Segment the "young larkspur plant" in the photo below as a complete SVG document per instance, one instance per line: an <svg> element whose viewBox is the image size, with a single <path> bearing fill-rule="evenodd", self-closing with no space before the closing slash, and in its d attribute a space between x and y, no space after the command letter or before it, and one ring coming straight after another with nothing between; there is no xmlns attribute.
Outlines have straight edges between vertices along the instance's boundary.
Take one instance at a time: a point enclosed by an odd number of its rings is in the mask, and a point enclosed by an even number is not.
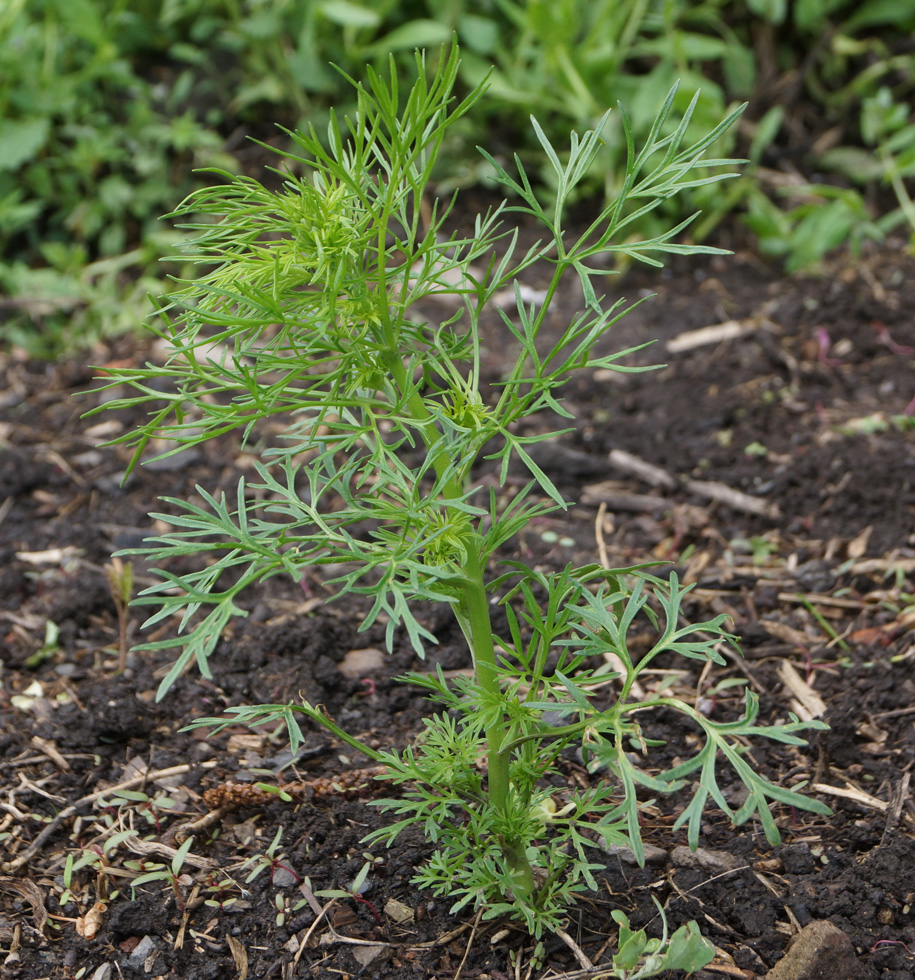
<svg viewBox="0 0 915 980"><path fill-rule="evenodd" d="M800 732L818 722L757 727L758 700L748 690L744 717L719 724L669 693L643 695L638 677L664 653L724 665L720 644L735 644L723 617L685 626L680 605L689 589L640 567L608 570L596 564L547 572L498 557L532 519L568 506L529 448L558 432L522 434L519 424L546 410L572 420L561 399L561 387L578 372L624 371L627 352L599 353L608 331L626 311L621 301L606 306L594 286L606 276L607 259L624 257L659 266L655 254L719 251L674 243L682 225L648 241L634 236L640 218L685 188L722 179L736 160L703 157L741 113L739 108L695 144L683 146L696 97L677 125L668 124L676 90L667 96L644 147L637 151L624 113L628 158L622 193L581 232L569 231L565 207L596 156L607 116L561 155L531 121L556 174L547 206L516 158L517 179L486 151L480 151L513 200L477 217L469 237L446 234L450 206L434 202L429 185L448 128L483 96L485 84L459 101L454 95L459 55L452 47L431 71L417 54L416 80L407 93L369 69L354 119L331 118L324 141L312 130L290 134L297 147L279 190L224 173L224 183L195 193L177 211L197 233L190 252L206 271L170 296L157 332L169 349L165 365L113 370L105 386L127 385L137 391L106 406L154 405L149 422L119 440L135 447L134 466L157 438L169 439L167 455L237 429L247 440L261 419L286 418L285 446L263 452L254 484L240 480L234 500L199 489L200 502L171 499L170 530L137 552L160 563L162 581L143 591L137 603L157 607L147 626L180 617L179 634L138 648L181 650L160 688L161 697L194 661L207 677L224 626L245 612L237 599L249 586L282 572L298 579L318 566L333 565L337 595L362 594L374 600L362 626L384 621L389 647L405 637L419 655L434 638L414 612L417 600L450 605L473 656L474 676L446 679L440 670L406 676L442 708L404 752L377 751L361 743L310 703L235 707L225 717L198 719L195 727L285 721L294 752L302 742L301 717L324 726L383 766L399 793L379 803L398 819L368 839L390 843L404 828L418 824L437 848L414 881L455 903L521 921L535 937L559 927L576 892L596 888L600 845L625 845L642 861L639 790L665 794L689 785L693 794L677 820L696 847L704 807L711 800L739 824L756 814L770 843L780 839L769 803L829 812L797 791L771 784L755 771L743 745L749 736L802 745ZM664 969L696 969L710 959L711 949L691 923L659 943L627 928L619 975L646 976ZM643 728L652 707L678 711L698 735L699 749L671 770L657 772ZM484 384L481 319L497 292L514 291L514 310L498 312L518 357L499 383ZM569 274L580 281L584 308L551 340L543 331L560 283ZM559 756L577 746L597 777L586 790L555 789ZM514 460L531 479L515 496L479 487L476 465L494 459L501 487ZM545 238L523 251L501 219L510 211L537 219ZM746 798L735 812L718 785L718 765L730 765L746 786ZM525 303L518 276L535 264L550 274L544 298ZM459 311L439 322L416 314L422 299L453 296ZM655 629L651 649L629 650L635 623ZM204 559L195 571L170 572L169 562L191 556ZM504 607L507 634L495 635L490 615L496 602Z"/></svg>

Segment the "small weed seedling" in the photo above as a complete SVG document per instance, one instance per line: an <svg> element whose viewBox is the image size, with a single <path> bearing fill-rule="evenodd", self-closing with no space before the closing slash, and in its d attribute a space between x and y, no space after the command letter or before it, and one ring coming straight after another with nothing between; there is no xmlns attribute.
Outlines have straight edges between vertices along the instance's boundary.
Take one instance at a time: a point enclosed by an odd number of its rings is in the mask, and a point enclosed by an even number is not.
<svg viewBox="0 0 915 980"><path fill-rule="evenodd" d="M415 600L449 605L473 653L474 675L447 680L441 671L407 677L443 708L405 752L377 751L361 743L310 703L234 708L227 718L194 721L203 727L284 720L295 752L303 739L300 718L316 722L382 765L401 793L379 804L398 818L368 840L388 843L407 827L419 825L437 849L414 880L454 904L518 920L536 937L558 928L576 892L597 888L598 845L626 845L642 860L638 793L693 789L677 823L696 847L704 807L712 801L739 825L757 814L768 840L779 840L770 802L828 813L794 789L771 784L756 772L744 748L748 736L802 745L799 733L820 723L757 726L757 698L747 691L743 718L718 723L669 693L637 697L639 675L665 653L724 665L718 645L734 643L722 616L690 626L680 612L686 589L641 567L611 570L596 565L546 572L509 560L493 571L499 552L533 519L568 506L529 448L556 435L523 428L540 411L573 419L560 398L563 385L578 372L623 371L627 351L606 353L606 334L625 312L621 302L606 306L595 288L614 253L659 266L656 254L717 251L674 243L682 224L651 240L630 239L632 223L684 189L721 179L734 160L703 158L741 112L734 111L692 145L683 145L696 98L678 126L668 126L671 92L638 150L625 114L626 169L620 194L579 235L566 226L566 205L600 149L605 117L561 157L536 121L531 124L556 176L546 208L517 158L518 177L480 150L513 200L479 217L467 238L444 233L450 207L429 203L428 188L446 130L481 98L485 85L459 101L453 94L459 59L453 48L430 74L417 54L415 82L407 93L370 70L353 119L331 118L325 144L313 130L292 135L300 150L279 191L224 173L225 184L196 192L179 210L198 232L192 256L207 269L171 296L159 333L171 352L164 366L116 369L106 383L136 389L108 406L155 405L148 423L119 440L135 446L134 465L155 437L170 440L165 456L234 430L248 437L263 418L291 415L283 447L263 452L253 484L242 479L232 500L199 488L200 502L169 498L171 530L137 552L160 563L162 581L143 591L137 602L157 606L147 626L180 615L181 635L147 644L146 649L181 648L160 695L194 662L210 677L210 658L228 621L246 614L237 598L250 586L282 572L298 580L315 566L334 565L337 593L369 596L372 604L363 625L386 621L388 646L398 642L398 627L419 655L434 638L414 613ZM657 771L643 727L653 708L678 711L697 734L698 749L669 771ZM701 967L712 951L693 928L671 936L664 956L638 932L624 942L638 953L628 975L646 976L647 957L669 969ZM498 384L484 383L482 317L497 293L514 291L514 311L498 311L517 358ZM586 790L560 793L553 784L560 754L577 746L602 778ZM552 338L544 330L561 281L577 276L584 308ZM503 487L512 461L527 469L530 482L513 496L479 487L476 465L493 459ZM500 219L513 210L541 224L545 239L524 251ZM541 304L524 302L518 276L536 263L550 274ZM460 310L439 322L418 315L419 301L442 293L454 297ZM734 811L716 779L719 764L732 767L748 791ZM657 638L649 650L629 650L630 633L651 626ZM496 635L490 618L494 602L505 608L507 635ZM617 698L608 708L594 694L615 679Z"/></svg>
<svg viewBox="0 0 915 980"><path fill-rule="evenodd" d="M122 674L126 668L129 649L128 632L128 609L133 593L133 567L129 562L125 564L117 557L113 557L110 563L104 569L111 596L116 609L118 621L118 669Z"/></svg>
<svg viewBox="0 0 915 980"><path fill-rule="evenodd" d="M179 847L168 865L140 861L134 862L128 861L124 863L126 867L141 873L130 881L132 895L135 899L136 889L142 885L160 881L171 887L178 909L183 912L185 905L182 889L193 884L192 876L182 871L186 858L195 841L195 837L189 837Z"/></svg>
<svg viewBox="0 0 915 980"><path fill-rule="evenodd" d="M336 888L321 890L314 892L316 897L343 899L351 899L358 904L366 906L380 927L383 923L376 908L369 900L364 897L364 893L368 890L367 878L370 871L377 861L371 854L365 853L366 860L356 877L346 888Z"/></svg>
<svg viewBox="0 0 915 980"><path fill-rule="evenodd" d="M285 854L280 851L280 846L283 830L281 826L277 831L273 839L264 852L253 855L245 861L243 868L250 868L245 880L245 884L249 884L264 871L268 869L275 884L278 876L289 879L297 883L301 881L300 877L291 867Z"/></svg>

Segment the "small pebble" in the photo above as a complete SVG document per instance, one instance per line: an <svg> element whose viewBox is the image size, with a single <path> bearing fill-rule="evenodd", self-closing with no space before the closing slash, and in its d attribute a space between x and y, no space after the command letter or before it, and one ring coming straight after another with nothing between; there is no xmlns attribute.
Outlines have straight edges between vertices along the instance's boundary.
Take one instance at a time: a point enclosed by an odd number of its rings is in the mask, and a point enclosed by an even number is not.
<svg viewBox="0 0 915 980"><path fill-rule="evenodd" d="M698 869L713 872L718 872L734 870L742 866L746 863L728 852L701 848L694 851L685 846L678 846L671 852L671 859L674 865L680 867Z"/></svg>
<svg viewBox="0 0 915 980"><path fill-rule="evenodd" d="M155 950L156 946L155 941L148 935L144 936L133 950L127 960L127 966L134 970L142 970L144 966L147 956Z"/></svg>
<svg viewBox="0 0 915 980"><path fill-rule="evenodd" d="M631 848L622 845L612 844L602 848L606 853L619 859L622 863L632 866L637 866L638 862L635 854ZM661 848L650 845L643 845L645 865L660 865L666 863L668 859L668 852Z"/></svg>

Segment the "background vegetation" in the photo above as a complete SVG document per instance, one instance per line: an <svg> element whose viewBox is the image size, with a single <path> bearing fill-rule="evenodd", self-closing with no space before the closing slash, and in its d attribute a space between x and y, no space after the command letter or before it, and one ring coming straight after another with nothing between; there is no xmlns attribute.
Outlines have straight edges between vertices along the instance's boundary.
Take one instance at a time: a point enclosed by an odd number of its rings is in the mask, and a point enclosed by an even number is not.
<svg viewBox="0 0 915 980"><path fill-rule="evenodd" d="M408 82L416 46L433 49L457 34L463 52L462 83L466 91L492 70L490 93L455 131L443 156L450 187L486 183L492 175L476 144L509 161L515 151L548 186L551 172L526 120L533 111L553 142L566 145L569 130L593 127L608 106L625 105L639 143L674 79L682 80L675 111L683 111L697 87L704 92L693 125L704 132L732 106L749 98L750 110L719 155L745 154L750 160L743 177L711 192L700 187L675 207L704 213L690 233L700 239L718 233L725 216L738 214L762 251L794 269L813 265L832 247L915 227L915 208L905 184L915 173L915 120L911 108L915 78L915 12L894 0L419 0L25 0L5 0L0 18L0 338L33 354L58 355L138 324L151 308L147 295L162 292L161 279L181 266L159 261L172 251L179 232L158 219L209 178L194 169L210 167L261 176L269 158L248 136L281 146L287 137L275 126L324 125L330 106L350 110L353 90L329 64L361 78L368 62L382 70L392 55ZM589 195L610 195L624 172L625 145L616 112L585 187Z"/></svg>

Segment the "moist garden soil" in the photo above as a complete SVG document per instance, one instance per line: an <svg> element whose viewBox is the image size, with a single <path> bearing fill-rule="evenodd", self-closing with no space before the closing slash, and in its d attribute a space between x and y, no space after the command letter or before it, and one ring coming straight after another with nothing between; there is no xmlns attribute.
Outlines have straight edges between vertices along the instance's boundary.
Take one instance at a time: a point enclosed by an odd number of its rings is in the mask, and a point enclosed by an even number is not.
<svg viewBox="0 0 915 980"><path fill-rule="evenodd" d="M245 450L225 438L138 469L122 483L129 452L99 446L141 419L124 413L80 418L105 395L92 394L93 364L142 362L159 354L146 340L121 340L83 360L48 366L10 354L2 362L0 447L0 977L201 980L208 978L544 978L587 976L568 942L548 936L541 949L510 923L482 920L410 884L431 846L416 833L370 852L361 839L388 818L369 803L376 790L364 760L316 728L293 760L282 733L233 727L211 738L183 726L231 706L307 698L375 747L410 743L430 705L394 678L408 670L467 671L469 656L447 610L423 613L439 642L420 663L401 636L387 656L383 624L359 632L364 607L350 597L335 604L322 569L298 583L275 578L243 599L249 612L221 638L209 680L190 670L160 703L154 698L170 652L130 653L121 672L119 645L173 635L174 622L141 633L142 607L120 621L109 578L112 552L138 546L157 526L147 515L160 496L191 498L196 486L230 492L282 425L263 425ZM685 849L685 831L673 829L681 797L655 799L642 814L649 863L641 870L624 853L597 852L599 889L572 908L565 933L597 965L615 949L614 908L657 935L659 901L672 928L694 918L720 954L704 977L762 977L782 958L794 934L813 921L826 919L845 933L856 952L855 976L897 980L915 976L915 817L908 780L915 749L915 440L907 409L915 394L915 262L900 245L836 260L820 277L788 279L749 256L692 259L667 272L607 278L606 290L631 302L656 291L608 333L606 351L658 341L625 363L666 363L657 372L584 375L567 389L574 430L548 444L537 458L574 506L528 527L508 557L550 568L602 560L613 567L658 559L695 587L683 610L693 621L728 612L744 652L727 669L670 661L643 680L649 687L668 686L721 720L739 715L743 688L721 683L742 676L761 699L763 723L820 715L831 727L801 748L757 741L749 749L753 762L774 783L798 784L833 808L829 819L776 807L783 844L771 848L754 820L735 830L717 810L708 811L697 856ZM508 359L508 333L495 315L487 326L488 379L497 382ZM672 760L696 735L662 715L648 732L665 740ZM548 325L556 330L580 308L580 291L570 284ZM570 754L556 791L597 780ZM359 900L314 895L348 887L368 859L372 864ZM134 592L153 581L142 560L134 558ZM193 844L170 879L173 856L190 834ZM160 877L131 889L132 877L157 870ZM509 495L525 481L519 471L500 492ZM282 797L256 789L258 782L288 789ZM731 800L739 802L740 785L723 776Z"/></svg>

